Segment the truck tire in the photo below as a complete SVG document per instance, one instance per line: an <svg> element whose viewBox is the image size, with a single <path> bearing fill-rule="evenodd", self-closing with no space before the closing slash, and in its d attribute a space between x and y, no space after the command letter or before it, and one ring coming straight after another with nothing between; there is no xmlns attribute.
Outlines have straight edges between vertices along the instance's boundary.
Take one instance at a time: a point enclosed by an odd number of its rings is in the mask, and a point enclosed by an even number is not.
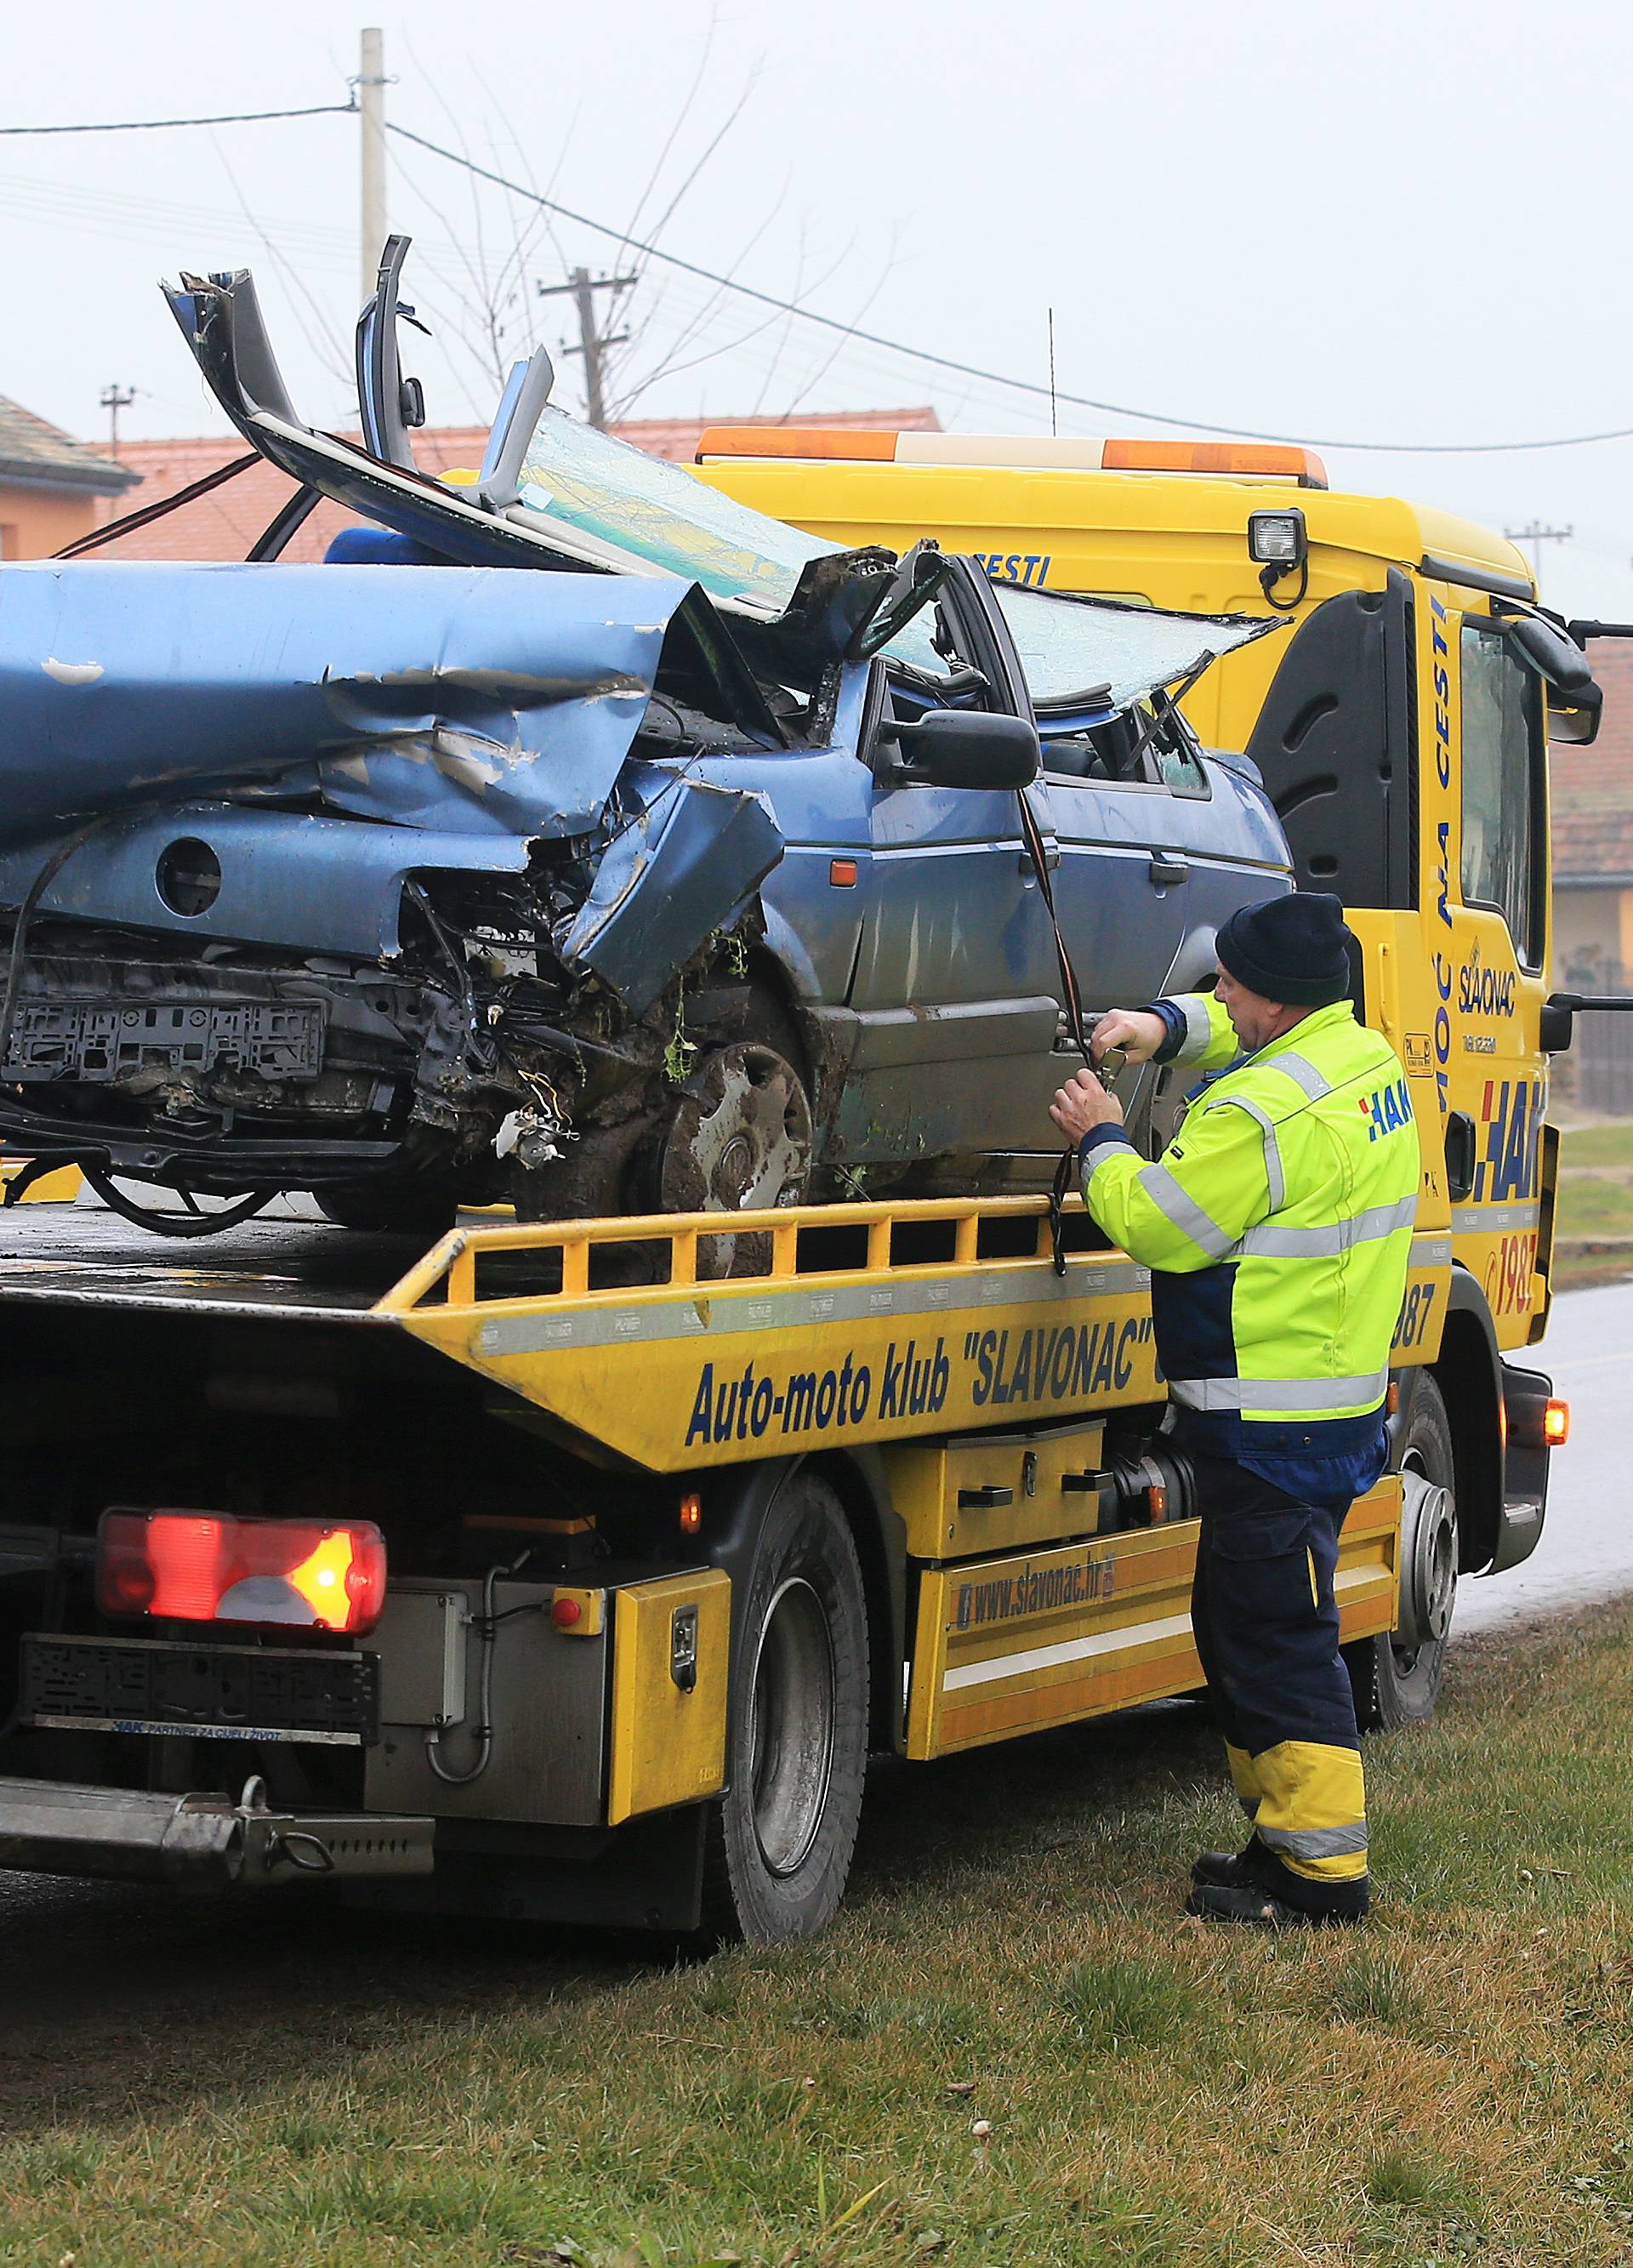
<svg viewBox="0 0 1633 2268"><path fill-rule="evenodd" d="M1360 1729L1394 1729L1432 1718L1444 1676L1456 1588L1455 1463L1451 1427L1443 1397L1433 1377L1426 1373L1416 1382L1401 1452L1401 1469L1407 1497L1402 1510L1401 1564L1401 1621L1395 1631L1358 1642L1345 1649Z"/></svg>
<svg viewBox="0 0 1633 2268"><path fill-rule="evenodd" d="M758 1540L748 1586L728 1723L726 1791L712 1808L706 1860L705 1920L712 1936L759 1943L813 1936L833 1918L844 1893L859 1822L867 1750L869 1656L865 1600L857 1550L837 1496L819 1476L801 1473L780 1490Z"/></svg>

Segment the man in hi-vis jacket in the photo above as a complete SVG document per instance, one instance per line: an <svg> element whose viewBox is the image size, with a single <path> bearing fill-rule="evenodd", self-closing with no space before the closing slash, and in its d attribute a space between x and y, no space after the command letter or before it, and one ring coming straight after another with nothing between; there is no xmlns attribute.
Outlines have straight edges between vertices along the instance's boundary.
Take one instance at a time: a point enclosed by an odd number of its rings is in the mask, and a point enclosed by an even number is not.
<svg viewBox="0 0 1633 2268"><path fill-rule="evenodd" d="M1372 1485L1387 1462L1384 1417L1392 1339L1405 1286L1420 1173L1419 1145L1403 1067L1386 1040L1357 1021L1349 1000L1350 935L1335 896L1298 893L1238 910L1217 934L1218 989L1102 1018L1092 1047L1213 1071L1159 1163L1146 1163L1122 1128L1121 1107L1093 1076L1081 1072L1057 1094L1051 1115L1078 1145L1085 1204L1114 1242L1151 1270L1156 1340L1182 1446L1195 1462L1202 1532L1191 1605L1195 1638L1253 1837L1241 1854L1205 1853L1196 1860L1188 1911L1210 1918L1273 1926L1361 1919L1369 1904L1364 1779L1334 1592L1338 1532L1351 1501Z"/></svg>

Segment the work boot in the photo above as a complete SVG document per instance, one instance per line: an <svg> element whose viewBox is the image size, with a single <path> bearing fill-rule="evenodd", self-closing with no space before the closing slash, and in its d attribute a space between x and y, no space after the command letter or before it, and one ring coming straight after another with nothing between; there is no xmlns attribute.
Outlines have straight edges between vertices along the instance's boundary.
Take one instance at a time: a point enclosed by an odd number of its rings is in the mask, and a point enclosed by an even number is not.
<svg viewBox="0 0 1633 2268"><path fill-rule="evenodd" d="M1366 1917L1366 1896L1330 1904L1291 1905L1260 1880L1246 1887L1202 1883L1193 1889L1186 1902L1187 1913L1204 1919L1272 1929L1357 1925Z"/></svg>
<svg viewBox="0 0 1633 2268"><path fill-rule="evenodd" d="M1194 1885L1248 1889L1258 1886L1263 1879L1266 1852L1254 1837L1241 1852L1204 1852L1195 1859L1190 1871Z"/></svg>

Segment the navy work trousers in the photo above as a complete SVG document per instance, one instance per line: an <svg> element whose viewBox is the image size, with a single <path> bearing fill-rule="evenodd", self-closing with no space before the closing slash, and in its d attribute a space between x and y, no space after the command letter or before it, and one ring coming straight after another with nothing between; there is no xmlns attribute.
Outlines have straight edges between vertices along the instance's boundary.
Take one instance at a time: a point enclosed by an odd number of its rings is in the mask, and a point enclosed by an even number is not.
<svg viewBox="0 0 1633 2268"><path fill-rule="evenodd" d="M1340 1651L1340 1627L1334 1587L1340 1530L1348 1507L1306 1504L1232 1460L1196 1454L1201 1535L1192 1598L1192 1628L1226 1746L1233 1779L1278 1895L1309 1912L1364 1909L1366 1875L1365 1795L1351 1686Z"/></svg>

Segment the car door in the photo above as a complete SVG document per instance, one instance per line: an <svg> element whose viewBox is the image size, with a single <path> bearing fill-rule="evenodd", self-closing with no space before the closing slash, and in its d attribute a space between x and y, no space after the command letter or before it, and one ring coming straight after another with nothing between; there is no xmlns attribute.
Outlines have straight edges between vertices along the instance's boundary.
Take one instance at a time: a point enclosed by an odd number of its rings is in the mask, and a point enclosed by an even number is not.
<svg viewBox="0 0 1633 2268"><path fill-rule="evenodd" d="M1060 1074L1051 1054L1061 1008L1054 933L1022 835L1016 793L1007 790L941 787L902 778L891 728L923 713L929 696L920 675L909 685L885 675L864 749L872 767L869 899L849 1002L857 1019L854 1055L838 1127L838 1154L851 1164L1050 1150L1056 1145L1046 1108ZM953 561L938 606L950 658L948 688L959 687L958 666L979 671L983 687L946 705L977 705L1030 718L1030 709L1002 622L996 622L984 581L964 561ZM1037 788L1028 792L1051 857L1047 807Z"/></svg>
<svg viewBox="0 0 1633 2268"><path fill-rule="evenodd" d="M1209 765L1182 727L1150 733L1137 711L1114 732L1078 736L1044 736L1044 783L1061 859L1056 907L1087 1008L1139 1005L1212 970L1212 933L1236 907L1286 889L1285 870L1256 799L1217 767Z"/></svg>

